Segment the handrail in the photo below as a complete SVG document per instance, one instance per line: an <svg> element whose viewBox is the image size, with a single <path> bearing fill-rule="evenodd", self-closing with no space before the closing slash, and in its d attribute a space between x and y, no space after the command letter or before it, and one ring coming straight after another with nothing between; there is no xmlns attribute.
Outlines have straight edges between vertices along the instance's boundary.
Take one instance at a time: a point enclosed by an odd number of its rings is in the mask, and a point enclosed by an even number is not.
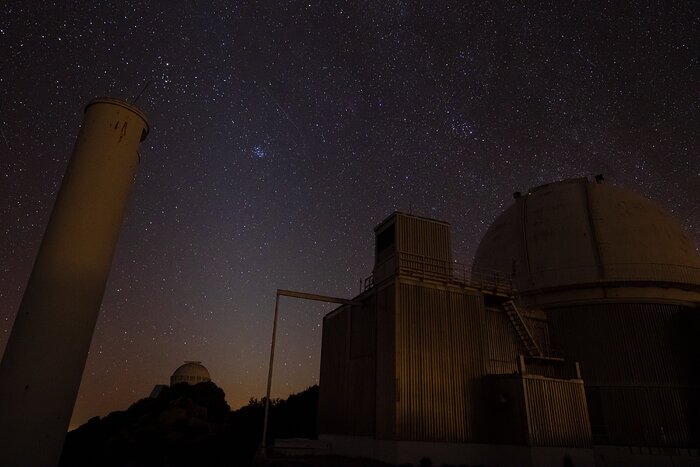
<svg viewBox="0 0 700 467"><path fill-rule="evenodd" d="M700 285L700 267L674 264L652 263L608 263L603 265L602 278L600 269L596 266L570 267L533 271L529 274L532 286L536 288L581 283L601 282L638 281Z"/></svg>
<svg viewBox="0 0 700 467"><path fill-rule="evenodd" d="M645 281L661 283L687 284L696 286L700 285L700 267L674 264L652 263L606 263L603 268L603 276L600 278L600 270L597 266L569 267L535 271L526 276L527 287L521 291L574 284L635 281ZM494 290L512 295L516 276L505 272L474 267L470 268L463 264L406 252L398 252L398 271L409 275L437 280L455 282L486 290ZM364 280L364 290L374 286L373 275ZM525 285L521 279L518 283L521 287Z"/></svg>
<svg viewBox="0 0 700 467"><path fill-rule="evenodd" d="M481 269L472 269L461 263L443 260L405 252L398 252L398 272L421 278L460 283L484 290L490 290L500 293L513 294L513 285L510 275L500 271ZM364 281L365 291L374 285L373 276L369 276Z"/></svg>

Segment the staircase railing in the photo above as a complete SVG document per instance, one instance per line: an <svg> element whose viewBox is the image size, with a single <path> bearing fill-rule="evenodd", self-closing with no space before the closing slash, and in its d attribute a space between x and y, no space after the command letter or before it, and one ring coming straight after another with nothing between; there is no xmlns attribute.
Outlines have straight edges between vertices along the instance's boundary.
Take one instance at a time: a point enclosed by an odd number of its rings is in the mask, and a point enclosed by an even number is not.
<svg viewBox="0 0 700 467"><path fill-rule="evenodd" d="M524 318L519 311L517 306L513 300L507 300L502 306L518 336L523 344L527 352L529 357L541 358L545 355L532 334Z"/></svg>

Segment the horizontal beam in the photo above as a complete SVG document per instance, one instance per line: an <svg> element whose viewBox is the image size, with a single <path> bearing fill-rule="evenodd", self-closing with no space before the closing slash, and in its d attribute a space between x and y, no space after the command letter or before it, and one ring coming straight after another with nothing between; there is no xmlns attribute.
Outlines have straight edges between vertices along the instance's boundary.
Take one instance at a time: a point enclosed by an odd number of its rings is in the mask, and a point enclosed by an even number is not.
<svg viewBox="0 0 700 467"><path fill-rule="evenodd" d="M277 289L277 296L285 296L309 300L350 305L355 305L360 306L362 303L359 301L345 299L341 298L326 296L301 292L279 289Z"/></svg>

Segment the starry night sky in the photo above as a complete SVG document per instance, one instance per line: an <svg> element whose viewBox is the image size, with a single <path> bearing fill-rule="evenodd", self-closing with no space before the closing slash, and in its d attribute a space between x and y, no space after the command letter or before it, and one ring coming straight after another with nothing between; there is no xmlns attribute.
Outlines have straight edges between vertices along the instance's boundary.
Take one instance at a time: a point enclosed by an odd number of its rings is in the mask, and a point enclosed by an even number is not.
<svg viewBox="0 0 700 467"><path fill-rule="evenodd" d="M145 396L185 360L201 360L234 408L264 394L276 287L344 297L355 296L373 264L373 227L396 209L451 222L456 259L468 265L487 226L512 200L512 193L562 178L605 174L606 182L639 190L677 215L698 243L700 239L700 127L699 8L697 2L531 2L405 2L399 1L219 2L69 2L49 3L11 0L0 5L0 347L3 351L82 119L83 108L93 97L106 95L131 100L150 82L137 104L148 116L152 132L141 148L142 155L71 426L122 408ZM273 396L282 397L318 382L322 316L334 306L282 299Z"/></svg>

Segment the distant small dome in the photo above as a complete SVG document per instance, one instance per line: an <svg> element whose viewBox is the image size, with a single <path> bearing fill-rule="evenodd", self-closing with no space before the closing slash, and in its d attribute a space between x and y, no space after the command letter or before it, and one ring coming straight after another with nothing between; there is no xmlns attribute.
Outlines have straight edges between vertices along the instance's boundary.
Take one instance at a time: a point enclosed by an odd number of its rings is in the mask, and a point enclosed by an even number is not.
<svg viewBox="0 0 700 467"><path fill-rule="evenodd" d="M198 361L186 361L185 363L175 370L170 379L171 386L175 384L182 383L194 384L211 381L210 375L207 369Z"/></svg>

